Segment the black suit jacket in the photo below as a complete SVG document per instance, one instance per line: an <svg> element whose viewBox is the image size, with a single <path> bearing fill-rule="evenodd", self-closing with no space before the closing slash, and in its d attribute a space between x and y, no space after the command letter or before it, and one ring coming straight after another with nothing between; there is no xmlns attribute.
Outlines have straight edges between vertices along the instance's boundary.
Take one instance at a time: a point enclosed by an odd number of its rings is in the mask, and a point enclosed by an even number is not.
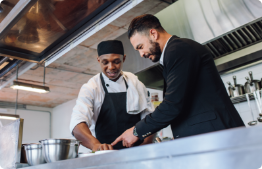
<svg viewBox="0 0 262 169"><path fill-rule="evenodd" d="M204 133L226 129L235 127L244 126L244 124L242 120L230 99L214 63L212 56L206 48L193 40L181 38L174 36L169 40L164 53L164 65L163 74L165 82L166 90L164 90L164 97L163 101L155 110L152 114L148 115L142 120L136 124L136 130L140 139L144 139L147 136L158 131L163 128L171 124L171 126L174 138L189 136Z"/></svg>

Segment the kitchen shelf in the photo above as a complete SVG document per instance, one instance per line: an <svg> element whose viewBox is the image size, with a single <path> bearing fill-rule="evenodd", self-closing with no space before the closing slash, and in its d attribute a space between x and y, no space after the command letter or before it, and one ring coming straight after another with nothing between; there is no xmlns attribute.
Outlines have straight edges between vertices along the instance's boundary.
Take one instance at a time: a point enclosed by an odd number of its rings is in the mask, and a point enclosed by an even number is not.
<svg viewBox="0 0 262 169"><path fill-rule="evenodd" d="M230 98L233 104L234 104L242 102L246 102L247 101L246 96L246 94L239 96L231 98ZM251 100L255 100L254 95L253 93L249 93L249 99ZM261 95L261 90L260 92L260 97Z"/></svg>

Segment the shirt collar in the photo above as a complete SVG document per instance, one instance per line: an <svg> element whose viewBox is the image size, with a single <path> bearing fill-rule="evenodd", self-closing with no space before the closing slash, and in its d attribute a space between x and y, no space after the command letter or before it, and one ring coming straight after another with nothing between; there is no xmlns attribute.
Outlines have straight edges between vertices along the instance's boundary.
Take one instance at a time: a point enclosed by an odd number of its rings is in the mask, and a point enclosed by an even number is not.
<svg viewBox="0 0 262 169"><path fill-rule="evenodd" d="M105 82L108 83L114 83L114 81L110 80L102 71L102 75L103 77ZM117 83L119 83L123 81L123 71L122 74L116 82Z"/></svg>
<svg viewBox="0 0 262 169"><path fill-rule="evenodd" d="M167 41L163 49L160 59L160 64L164 66L164 61L163 63L164 57L164 55L165 49L169 41L172 36L167 40Z"/></svg>

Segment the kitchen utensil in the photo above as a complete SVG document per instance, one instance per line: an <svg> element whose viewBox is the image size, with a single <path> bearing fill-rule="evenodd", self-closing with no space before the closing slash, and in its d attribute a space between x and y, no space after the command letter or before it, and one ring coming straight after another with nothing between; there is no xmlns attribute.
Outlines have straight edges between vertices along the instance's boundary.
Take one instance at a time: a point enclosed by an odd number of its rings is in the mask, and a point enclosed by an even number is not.
<svg viewBox="0 0 262 169"><path fill-rule="evenodd" d="M230 82L227 82L228 86L229 85L228 89L230 97L234 97L234 92L235 88L232 86Z"/></svg>
<svg viewBox="0 0 262 169"><path fill-rule="evenodd" d="M80 141L72 139L45 139L47 140L42 140L40 141L42 145L45 159L48 163L57 161L62 160L76 158L78 154L79 144L80 146Z"/></svg>
<svg viewBox="0 0 262 169"><path fill-rule="evenodd" d="M28 144L24 145L24 147L26 155L27 163L31 166L37 165L40 164L46 163L42 150L42 145L37 143L35 144Z"/></svg>
<svg viewBox="0 0 262 169"><path fill-rule="evenodd" d="M261 85L259 80L254 80L253 77L252 71L249 72L250 79L250 81L248 77L246 77L247 82L245 84L245 92L248 93L253 93L253 92L261 89Z"/></svg>
<svg viewBox="0 0 262 169"><path fill-rule="evenodd" d="M249 78L250 77L245 77L245 78L247 81L244 86L246 94L247 93L251 93L255 91L255 87Z"/></svg>
<svg viewBox="0 0 262 169"><path fill-rule="evenodd" d="M253 92L253 93L256 103L259 113L261 113L261 108L258 98L256 91Z"/></svg>
<svg viewBox="0 0 262 169"><path fill-rule="evenodd" d="M172 138L168 137L163 137L162 140L162 142L164 142L172 140Z"/></svg>
<svg viewBox="0 0 262 169"><path fill-rule="evenodd" d="M262 122L262 117L260 116L256 118L258 119L257 120L260 122Z"/></svg>
<svg viewBox="0 0 262 169"><path fill-rule="evenodd" d="M162 142L160 138L158 137L156 137L155 140L159 143L161 143Z"/></svg>
<svg viewBox="0 0 262 169"><path fill-rule="evenodd" d="M257 121L255 121L254 117L250 104L249 96L250 95L246 94L246 97L250 111L253 119L253 121L251 121L247 124L250 126L253 126L257 124Z"/></svg>
<svg viewBox="0 0 262 169"><path fill-rule="evenodd" d="M250 71L249 74L251 82L254 83L255 87L256 90L260 90L261 88L261 83L260 85L261 81L257 80L254 80L253 77L252 71Z"/></svg>
<svg viewBox="0 0 262 169"><path fill-rule="evenodd" d="M260 108L262 112L262 105L261 101L260 92L261 91L257 90L256 93L260 107ZM261 113L261 112L260 111L260 113Z"/></svg>
<svg viewBox="0 0 262 169"><path fill-rule="evenodd" d="M258 97L258 101L260 108L259 113L259 117L257 117L257 120L260 122L262 122L262 97L261 99L262 95L262 93L260 98L260 90L257 90L256 93L257 99Z"/></svg>
<svg viewBox="0 0 262 169"><path fill-rule="evenodd" d="M258 98L260 98L259 91L255 91L253 92L256 103L258 108L259 114L261 113L261 106L260 102ZM262 122L262 118L260 115L258 118L257 116L257 120L260 122Z"/></svg>
<svg viewBox="0 0 262 169"><path fill-rule="evenodd" d="M259 116L262 116L262 91L258 90L257 92L256 90L256 94L260 105L260 109ZM260 93L261 93L261 94L260 95Z"/></svg>
<svg viewBox="0 0 262 169"><path fill-rule="evenodd" d="M237 84L236 76L233 76L234 84L234 97L239 96L245 94L244 90L244 86L240 84Z"/></svg>
<svg viewBox="0 0 262 169"><path fill-rule="evenodd" d="M260 85L262 88L262 79L261 77Z"/></svg>

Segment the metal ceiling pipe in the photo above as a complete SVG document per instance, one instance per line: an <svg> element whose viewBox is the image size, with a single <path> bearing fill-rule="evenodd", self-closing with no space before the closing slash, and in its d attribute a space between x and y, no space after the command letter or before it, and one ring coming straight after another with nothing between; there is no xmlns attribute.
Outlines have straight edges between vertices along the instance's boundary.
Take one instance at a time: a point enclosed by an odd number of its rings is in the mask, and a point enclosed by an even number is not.
<svg viewBox="0 0 262 169"><path fill-rule="evenodd" d="M9 59L8 57L4 57L4 58L0 60L0 66Z"/></svg>
<svg viewBox="0 0 262 169"><path fill-rule="evenodd" d="M4 75L10 71L16 66L22 62L21 60L15 60L17 59L14 60L7 65L1 70L0 71L0 78L4 76Z"/></svg>
<svg viewBox="0 0 262 169"><path fill-rule="evenodd" d="M30 69L31 68L37 65L35 64L37 63L26 62L22 64L21 64L19 68L18 76L20 76ZM16 79L16 74L14 73L12 73L8 75L3 79L3 81L0 86L0 90L9 84L14 80Z"/></svg>

